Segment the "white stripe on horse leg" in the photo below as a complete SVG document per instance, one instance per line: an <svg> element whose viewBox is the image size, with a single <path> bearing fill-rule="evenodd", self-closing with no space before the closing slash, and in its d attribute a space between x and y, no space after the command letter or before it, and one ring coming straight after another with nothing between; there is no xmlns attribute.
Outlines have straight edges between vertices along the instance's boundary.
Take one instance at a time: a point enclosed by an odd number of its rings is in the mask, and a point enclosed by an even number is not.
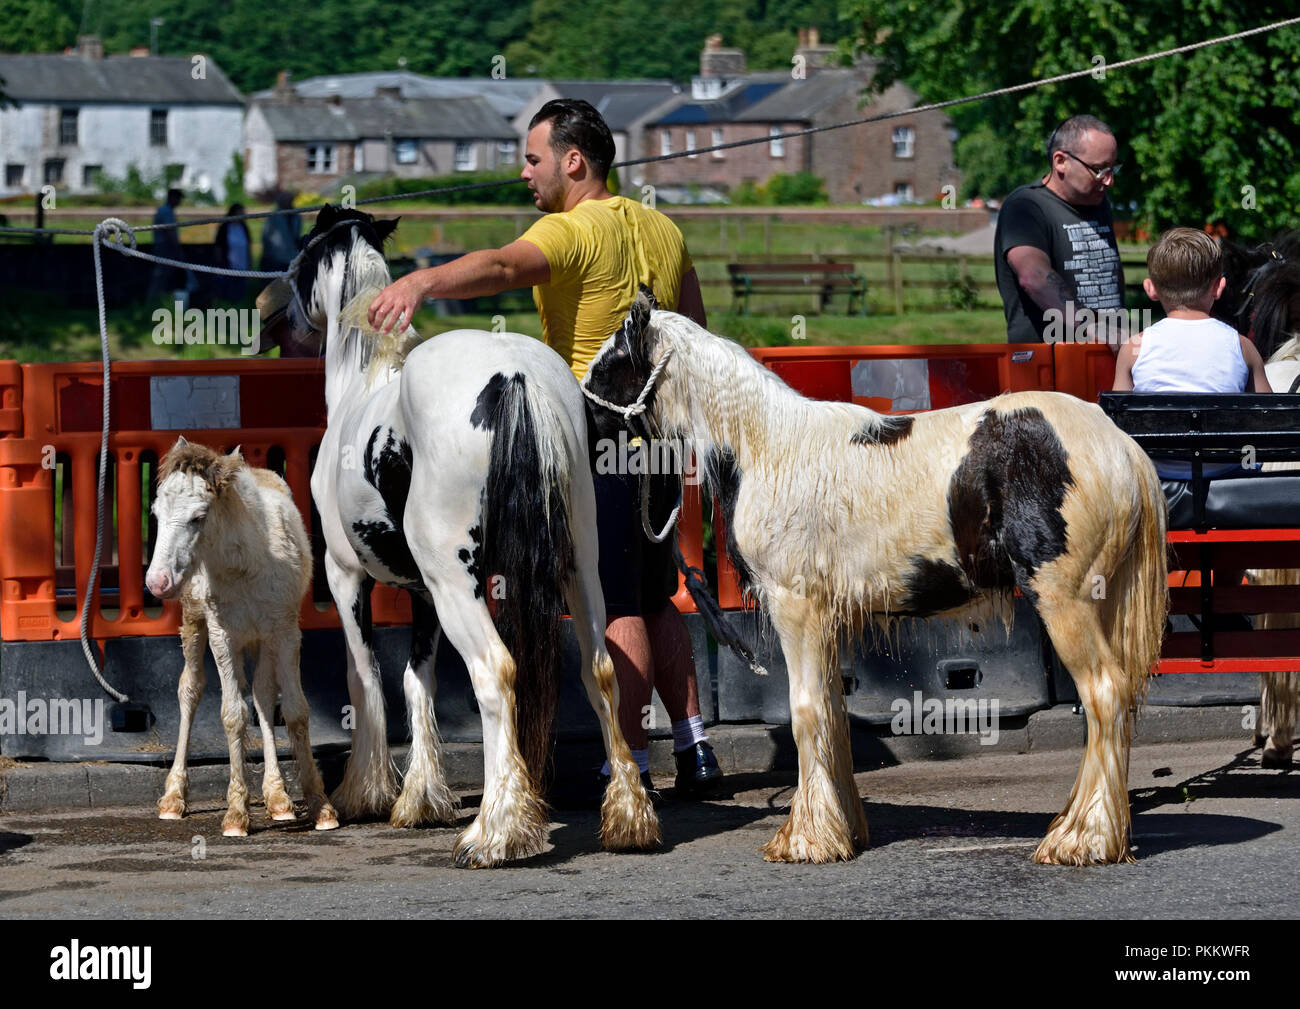
<svg viewBox="0 0 1300 1009"><path fill-rule="evenodd" d="M242 657L231 647L231 643L223 628L209 625L209 641L220 676L222 696L222 721L226 732L230 757L231 770L227 798L227 809L222 826L223 836L247 836L249 822L247 800L245 744L246 713L240 690L236 664Z"/></svg>
<svg viewBox="0 0 1300 1009"><path fill-rule="evenodd" d="M1136 698L1103 632L1096 603L1072 598L1060 603L1040 597L1039 611L1057 653L1075 683L1087 720L1087 739L1083 759L1066 807L1052 822L1033 859L1038 863L1080 865L1134 861L1128 847L1130 817L1127 784L1132 708ZM1042 589L1041 572L1036 584Z"/></svg>
<svg viewBox="0 0 1300 1009"><path fill-rule="evenodd" d="M281 645L276 654L275 671L281 694L281 703L288 734L298 771L298 779L304 794L308 813L318 831L339 827L338 815L325 796L323 784L311 747L309 728L309 707L301 687L300 666L300 651L301 633L295 617L294 622L281 628L277 635Z"/></svg>
<svg viewBox="0 0 1300 1009"><path fill-rule="evenodd" d="M769 611L781 640L790 680L790 712L799 761L799 782L786 823L762 850L767 861L827 862L852 859L868 842L867 824L853 776L847 721L841 700L842 689L838 669L831 662L827 615L816 604L780 589L769 601Z"/></svg>
<svg viewBox="0 0 1300 1009"><path fill-rule="evenodd" d="M293 804L287 793L278 763L274 730L274 715L277 692L273 638L269 637L261 643L253 680L253 701L261 732L264 761L262 792L268 815L275 821L296 820Z"/></svg>
<svg viewBox="0 0 1300 1009"><path fill-rule="evenodd" d="M207 646L207 627L201 615L186 608L181 633L185 663L178 685L178 701L180 719L174 763L166 779L164 794L158 802L159 818L164 819L181 819L185 813L188 787L187 758L190 733L194 715L203 693L205 680L204 656Z"/></svg>
<svg viewBox="0 0 1300 1009"><path fill-rule="evenodd" d="M454 856L456 864L463 867L486 867L506 860L528 857L540 851L545 844L550 822L543 803L537 794L520 752L515 729L515 663L498 636L484 600L474 597L468 578L453 579L455 584L432 580L417 548L413 551L432 589L435 606L445 635L466 661L482 718L485 761L484 795L478 816L456 841Z"/></svg>
<svg viewBox="0 0 1300 1009"><path fill-rule="evenodd" d="M440 629L432 605L411 593L413 611L411 652L404 674L403 682L412 742L402 790L390 816L390 825L400 827L455 823L458 802L446 783L434 702L436 688L434 666Z"/></svg>
<svg viewBox="0 0 1300 1009"><path fill-rule="evenodd" d="M569 586L566 595L581 654L582 679L590 702L598 717L611 773L602 806L601 843L606 850L644 850L659 845L662 840L657 815L640 779L638 767L632 757L617 718L617 682L612 661L604 646L604 607L593 556L589 567L584 564L589 554L594 553L587 537L575 537L576 569L588 577L577 576Z"/></svg>
<svg viewBox="0 0 1300 1009"><path fill-rule="evenodd" d="M384 701L378 663L372 649L363 639L361 627L354 613L354 605L366 584L358 574L344 570L327 552L325 563L327 577L347 643L348 686L354 721L352 743L343 779L331 798L340 815L348 819L387 816L398 794L397 774L388 748Z"/></svg>

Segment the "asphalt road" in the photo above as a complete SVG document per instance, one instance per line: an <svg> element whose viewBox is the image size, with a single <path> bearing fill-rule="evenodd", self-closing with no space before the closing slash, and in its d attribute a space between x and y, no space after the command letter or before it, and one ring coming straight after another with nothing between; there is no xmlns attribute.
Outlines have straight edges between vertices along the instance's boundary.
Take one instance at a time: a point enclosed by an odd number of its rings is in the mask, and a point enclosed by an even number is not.
<svg viewBox="0 0 1300 1009"><path fill-rule="evenodd" d="M910 763L858 774L872 834L872 847L852 863L823 866L765 864L756 850L779 826L795 780L788 773L730 777L733 795L701 805L667 801L660 809L666 844L655 854L611 855L599 848L597 813L555 811L549 850L527 862L487 871L456 870L450 864L456 829L396 830L375 822L318 834L300 823L271 824L258 805L248 839L222 838L220 804L204 802L185 821L158 821L147 807L4 816L0 821L0 917L8 919L261 918L283 919L816 918L1152 918L1297 918L1300 898L1292 879L1300 859L1300 778L1290 772L1264 771L1244 740L1154 745L1135 748L1130 768L1138 864L1080 869L1032 865L1028 857L1067 795L1081 754L1074 750ZM1178 942L1201 942L1192 923ZM467 795L462 826L479 797Z"/></svg>

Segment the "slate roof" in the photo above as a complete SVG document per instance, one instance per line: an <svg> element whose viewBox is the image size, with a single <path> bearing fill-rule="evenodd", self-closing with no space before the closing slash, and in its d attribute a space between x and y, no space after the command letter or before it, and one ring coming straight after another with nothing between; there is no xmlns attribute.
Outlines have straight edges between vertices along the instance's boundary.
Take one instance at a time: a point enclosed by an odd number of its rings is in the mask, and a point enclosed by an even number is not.
<svg viewBox="0 0 1300 1009"><path fill-rule="evenodd" d="M343 99L363 99L376 97L380 88L398 88L400 96L406 99L476 97L484 98L498 114L510 120L523 109L546 81L535 78L436 78L405 71L377 71L371 72L320 76L292 82L292 86L302 98L328 98L336 95ZM274 92L267 90L253 94L256 99L270 99Z"/></svg>
<svg viewBox="0 0 1300 1009"><path fill-rule="evenodd" d="M626 131L639 120L681 92L680 86L668 81L584 81L550 81L551 85L561 97L588 101L596 108L613 132Z"/></svg>
<svg viewBox="0 0 1300 1009"><path fill-rule="evenodd" d="M289 104L254 101L265 117L273 135L278 141L343 141L385 137L389 134L396 138L475 140L486 139L517 140L516 132L482 97L466 96L455 98L400 99L387 97L332 101L310 100Z"/></svg>
<svg viewBox="0 0 1300 1009"><path fill-rule="evenodd" d="M135 103L157 106L182 104L197 105L244 105L243 97L211 58L207 58L205 79L193 79L191 57L108 55L101 59L91 59L75 54L0 54L0 78L5 79L4 92L16 102Z"/></svg>
<svg viewBox="0 0 1300 1009"><path fill-rule="evenodd" d="M821 108L846 94L856 94L864 88L861 78L851 70L824 69L811 72L807 78L800 80L792 79L787 72L747 74L716 100L698 100L686 95L681 103L671 108L649 125L686 125L731 122L810 122Z"/></svg>

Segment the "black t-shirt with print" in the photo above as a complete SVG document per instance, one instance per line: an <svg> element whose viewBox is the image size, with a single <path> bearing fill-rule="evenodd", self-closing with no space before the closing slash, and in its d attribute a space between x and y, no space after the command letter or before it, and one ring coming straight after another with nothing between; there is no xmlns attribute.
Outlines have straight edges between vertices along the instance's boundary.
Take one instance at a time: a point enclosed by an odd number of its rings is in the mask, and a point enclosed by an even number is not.
<svg viewBox="0 0 1300 1009"><path fill-rule="evenodd" d="M1008 196L999 212L995 238L995 274L1006 317L1009 342L1041 342L1046 324L1043 311L1017 281L1015 272L1006 261L1006 251L1019 246L1031 246L1044 250L1054 268L1074 290L1074 308L1100 309L1123 309L1124 280L1114 232L1112 209L1105 199L1097 206L1073 207L1040 182L1020 187Z"/></svg>

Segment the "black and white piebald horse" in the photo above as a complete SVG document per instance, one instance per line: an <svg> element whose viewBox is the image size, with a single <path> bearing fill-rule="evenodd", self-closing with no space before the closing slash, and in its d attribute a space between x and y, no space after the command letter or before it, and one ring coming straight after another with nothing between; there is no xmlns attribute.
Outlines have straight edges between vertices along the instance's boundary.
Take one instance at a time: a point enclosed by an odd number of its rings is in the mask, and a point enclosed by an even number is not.
<svg viewBox="0 0 1300 1009"><path fill-rule="evenodd" d="M605 611L598 578L594 496L587 458L584 407L578 384L561 358L539 341L521 335L459 330L422 342L412 328L384 337L366 322L368 304L391 280L381 247L397 224L328 205L318 216L297 273L295 311L305 325L325 332L327 426L310 484L326 540L325 572L347 637L348 683L356 721L345 778L332 799L343 817L389 815L393 826L454 822L455 801L445 782L434 710L433 662L440 626L468 666L483 723L485 782L480 814L455 843L457 865L485 866L538 853L545 843L549 822L540 790L556 696L560 616L567 605L581 646L583 683L599 718L612 772L602 811L602 840L609 850L642 849L659 843L658 822L617 722L616 683L604 643ZM379 668L372 645L369 593L375 581L409 590L415 620L404 686L412 739L410 759L400 793L387 742ZM489 610L488 593L497 601L497 627Z"/></svg>
<svg viewBox="0 0 1300 1009"><path fill-rule="evenodd" d="M1264 360L1270 387L1276 392L1300 392L1300 232L1292 232L1274 241L1248 249L1226 241L1222 242L1226 283L1224 294L1215 305L1214 314L1240 331L1251 335ZM1295 729L1300 703L1300 671L1261 673L1260 721L1255 730L1255 742L1263 747L1261 762L1268 767L1291 767ZM1300 569L1260 569L1248 573L1253 584L1287 585L1300 584ZM1255 625L1261 629L1292 629L1300 627L1300 614L1270 613L1257 616ZM1293 463L1269 463L1264 469L1292 469Z"/></svg>
<svg viewBox="0 0 1300 1009"><path fill-rule="evenodd" d="M790 707L801 773L788 820L763 850L768 860L822 862L851 858L868 843L868 829L853 773L837 652L844 637L860 634L867 621L958 612L979 603L1009 618L1011 589L1018 588L1033 602L1078 689L1087 717L1088 743L1072 794L1034 854L1039 863L1081 864L1129 861L1127 767L1132 720L1160 648L1167 607L1164 500L1150 459L1094 405L1058 393L1023 393L914 416L888 417L853 404L814 402L796 393L736 344L713 335L685 317L659 310L644 289L623 327L603 345L583 385L596 402L618 407L643 400L654 433L691 442L726 521L726 551L778 632L790 676Z"/></svg>

